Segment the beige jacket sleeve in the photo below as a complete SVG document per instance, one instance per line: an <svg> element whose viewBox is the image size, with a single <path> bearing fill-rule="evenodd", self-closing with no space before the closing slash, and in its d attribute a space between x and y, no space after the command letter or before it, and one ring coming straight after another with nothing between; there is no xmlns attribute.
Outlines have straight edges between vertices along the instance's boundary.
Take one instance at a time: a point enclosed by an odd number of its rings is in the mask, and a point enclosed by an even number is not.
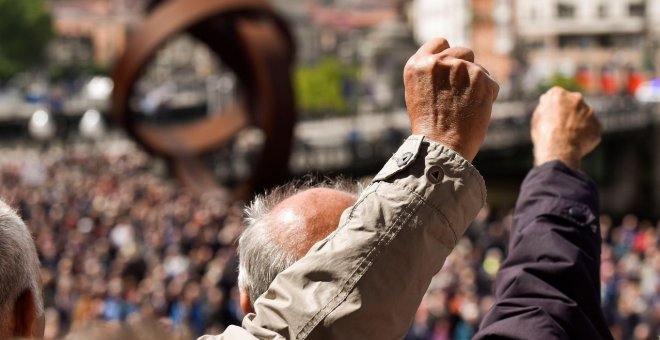
<svg viewBox="0 0 660 340"><path fill-rule="evenodd" d="M247 315L243 321L243 328L231 327L221 335L203 339L400 339L404 337L432 276L438 272L459 238L485 202L485 186L482 178L472 165L451 149L414 134L405 142L364 191L354 206L344 212L337 230L325 239L314 245L303 258L276 277L269 290L256 301L254 314Z"/></svg>

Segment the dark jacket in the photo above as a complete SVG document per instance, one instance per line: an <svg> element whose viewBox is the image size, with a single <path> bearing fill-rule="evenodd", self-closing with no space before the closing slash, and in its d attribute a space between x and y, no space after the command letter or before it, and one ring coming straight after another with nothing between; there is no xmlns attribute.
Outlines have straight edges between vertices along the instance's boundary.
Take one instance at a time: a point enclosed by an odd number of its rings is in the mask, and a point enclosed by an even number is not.
<svg viewBox="0 0 660 340"><path fill-rule="evenodd" d="M599 273L601 239L600 235L598 194L595 184L584 173L575 170L558 161L553 161L531 170L522 185L515 211L509 246L509 253L496 278L496 303L484 318L475 339L509 338L514 339L612 339L601 310Z"/></svg>

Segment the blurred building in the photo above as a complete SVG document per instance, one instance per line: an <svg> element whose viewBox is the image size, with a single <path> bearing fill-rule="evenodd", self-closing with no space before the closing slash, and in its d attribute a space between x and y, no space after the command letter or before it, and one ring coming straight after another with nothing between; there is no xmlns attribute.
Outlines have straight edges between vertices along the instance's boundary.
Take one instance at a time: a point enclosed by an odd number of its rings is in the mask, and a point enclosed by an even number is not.
<svg viewBox="0 0 660 340"><path fill-rule="evenodd" d="M472 20L470 27L470 46L474 49L476 57L476 62L484 66L502 86L501 91L501 98L510 93L510 80L514 67L511 56L515 44L514 40L513 23L513 13L512 0L471 0Z"/></svg>
<svg viewBox="0 0 660 340"><path fill-rule="evenodd" d="M445 37L452 46L464 46L472 48L475 52L477 60L476 61L486 67L499 82L505 84L510 77L512 65L510 55L514 47L513 21L513 5L511 0L413 0L409 12L416 41L421 44L435 37Z"/></svg>
<svg viewBox="0 0 660 340"><path fill-rule="evenodd" d="M354 63L359 42L369 30L383 23L394 20L399 16L394 6L399 0L376 1L372 0L270 0L274 7L286 17L297 40L297 59L303 64L312 64L318 62L320 58L329 55L337 55L345 61Z"/></svg>
<svg viewBox="0 0 660 340"><path fill-rule="evenodd" d="M624 90L625 84L635 72L650 71L658 61L655 51L657 47L657 37L660 31L660 0L568 0L554 1L518 0L515 13L518 36L530 68L530 74L540 80L549 78L556 74L576 77L579 85L593 92L613 94Z"/></svg>
<svg viewBox="0 0 660 340"><path fill-rule="evenodd" d="M343 79L341 93L349 103L351 112L387 112L404 107L402 76L402 71L406 62L417 48L404 15L403 7L405 0L271 0L275 7L283 13L289 21L297 41L297 58L300 65L314 65L326 58L334 59L349 68L359 69L359 79Z"/></svg>
<svg viewBox="0 0 660 340"><path fill-rule="evenodd" d="M57 64L92 64L107 68L125 49L128 26L133 22L138 21L143 7L143 1L125 0L50 0L48 3L53 15L56 38L51 48L51 60Z"/></svg>
<svg viewBox="0 0 660 340"><path fill-rule="evenodd" d="M376 26L366 37L360 52L363 67L362 72L363 87L366 95L362 101L361 109L367 111L386 112L405 108L404 87L402 74L404 67L411 55L415 53L418 48L414 41L411 31L403 20L392 20Z"/></svg>
<svg viewBox="0 0 660 340"><path fill-rule="evenodd" d="M460 46L470 46L470 25L472 18L469 0L413 0L411 8L411 20L413 24L414 35L416 40L420 45L436 37L440 36L445 38L452 44Z"/></svg>

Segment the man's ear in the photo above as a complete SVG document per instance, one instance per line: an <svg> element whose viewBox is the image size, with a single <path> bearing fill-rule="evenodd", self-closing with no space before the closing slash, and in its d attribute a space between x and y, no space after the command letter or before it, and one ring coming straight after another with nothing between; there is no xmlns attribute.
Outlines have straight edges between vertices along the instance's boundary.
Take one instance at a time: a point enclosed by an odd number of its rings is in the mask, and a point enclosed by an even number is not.
<svg viewBox="0 0 660 340"><path fill-rule="evenodd" d="M16 301L14 308L14 336L17 337L24 338L43 337L43 322L39 322L37 315L37 308L35 298L30 289L25 289L20 295Z"/></svg>
<svg viewBox="0 0 660 340"><path fill-rule="evenodd" d="M254 313L254 311L248 292L242 289L240 291L240 306L244 314Z"/></svg>

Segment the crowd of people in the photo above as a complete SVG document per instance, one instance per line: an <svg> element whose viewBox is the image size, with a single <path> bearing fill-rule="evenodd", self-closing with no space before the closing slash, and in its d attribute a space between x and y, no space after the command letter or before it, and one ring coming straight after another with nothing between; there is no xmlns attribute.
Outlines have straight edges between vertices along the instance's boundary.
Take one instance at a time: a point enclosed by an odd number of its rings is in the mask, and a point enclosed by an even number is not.
<svg viewBox="0 0 660 340"><path fill-rule="evenodd" d="M512 223L512 213L491 213L486 207L480 213L445 263L444 267L435 277L417 312L408 340L434 339L470 339L477 330L482 317L495 302L494 287L495 276L506 254L509 230ZM611 331L615 339L652 339L660 333L660 232L660 220L655 226L651 221L638 219L635 215L626 215L620 223L615 223L610 216L601 215L601 234L603 239L600 271L602 292L601 297L602 306Z"/></svg>
<svg viewBox="0 0 660 340"><path fill-rule="evenodd" d="M242 317L236 284L237 274L236 240L242 229L242 203L233 201L229 192L215 192L202 197L193 197L168 178L163 164L124 141L101 146L88 144L47 147L43 149L21 147L3 150L4 157L0 164L1 197L17 210L33 233L42 265L43 288L46 311L46 338L58 338L99 322L131 323L155 319L188 338L204 334L218 334L229 324L239 324ZM512 222L511 212L483 209L434 279L417 312L407 339L470 339L484 314L494 302L494 278L507 251L508 231ZM601 217L603 243L602 250L601 280L603 309L616 339L647 339L660 333L660 224L627 215L620 222L605 216Z"/></svg>

